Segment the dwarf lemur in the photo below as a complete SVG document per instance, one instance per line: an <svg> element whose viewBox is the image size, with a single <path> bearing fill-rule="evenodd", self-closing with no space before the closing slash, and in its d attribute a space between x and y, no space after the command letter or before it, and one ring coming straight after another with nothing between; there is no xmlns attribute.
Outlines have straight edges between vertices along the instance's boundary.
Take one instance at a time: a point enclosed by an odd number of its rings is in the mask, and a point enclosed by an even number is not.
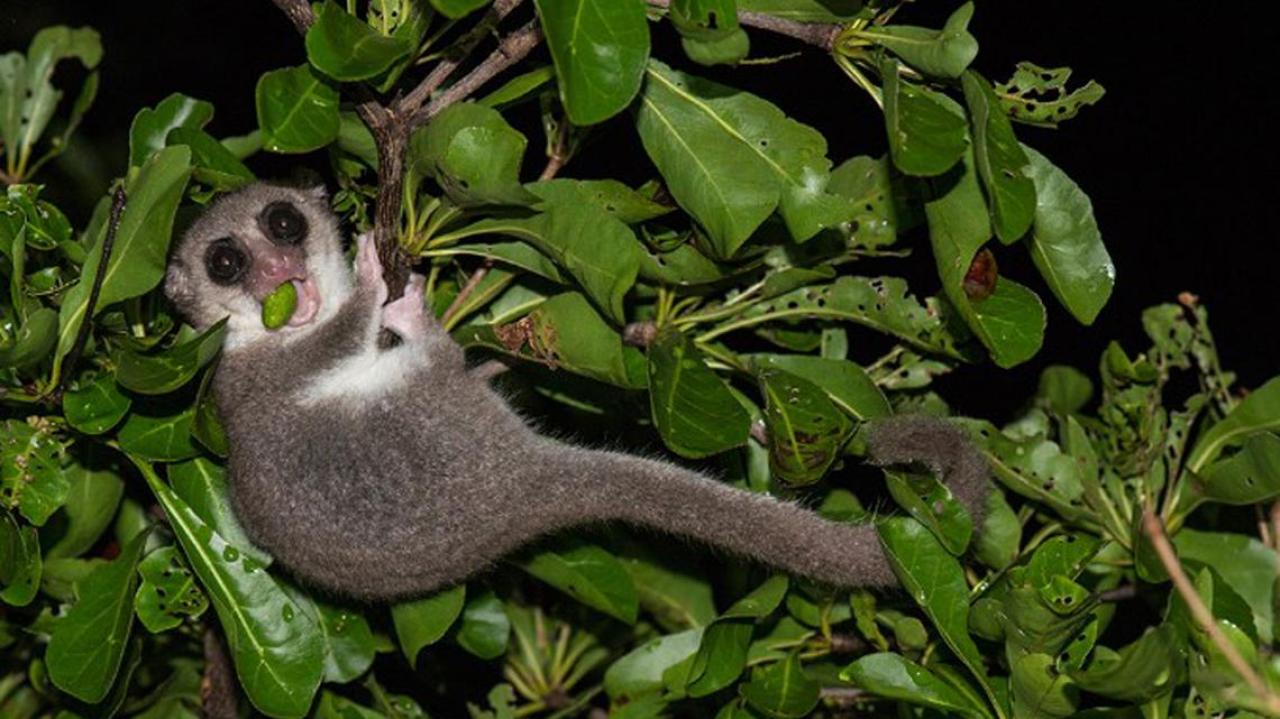
<svg viewBox="0 0 1280 719"><path fill-rule="evenodd" d="M567 444L538 434L465 364L463 350L425 310L422 279L415 276L402 297L389 303L375 248L368 236L357 238L354 283L342 250L341 232L323 191L258 183L218 199L185 233L172 252L164 289L178 309L198 330L229 317L223 351L212 384L230 445L229 467L233 509L252 539L301 579L345 596L382 601L421 595L466 578L541 535L576 526L615 520L685 536L805 577L841 586L892 585L896 580L873 526L830 522L799 506L736 488L668 462ZM941 420L899 416L873 425L868 433L869 456L880 465L921 463L936 473L980 522L990 469L962 432ZM298 305L287 326L273 332L263 327L260 302L285 281L297 287ZM384 327L400 337L400 345L381 350L376 338Z"/></svg>

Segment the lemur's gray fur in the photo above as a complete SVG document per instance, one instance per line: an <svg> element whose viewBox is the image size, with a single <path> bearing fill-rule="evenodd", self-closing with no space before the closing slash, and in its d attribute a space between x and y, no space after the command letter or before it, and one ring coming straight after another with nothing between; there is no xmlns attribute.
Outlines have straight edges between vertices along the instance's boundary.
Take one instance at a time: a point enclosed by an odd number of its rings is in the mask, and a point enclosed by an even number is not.
<svg viewBox="0 0 1280 719"><path fill-rule="evenodd" d="M174 250L166 281L167 295L198 329L229 316L228 335L213 386L229 440L233 509L252 539L300 578L342 595L379 601L413 597L464 579L541 535L572 526L616 520L686 536L795 574L842 586L892 585L896 582L873 526L834 523L798 506L737 489L672 464L616 452L585 449L538 435L481 378L468 372L462 350L424 309L421 278L413 280L402 298L384 306L386 291L371 241L359 238L354 285L341 251L339 228L322 192L258 183L222 198L191 226ZM868 436L870 456L879 465L922 463L949 482L951 490L980 522L990 470L961 431L942 421L921 417L899 417L874 424ZM302 299L290 325L273 333L260 323L260 302L278 283L293 280ZM384 326L402 337L401 345L380 351L375 338ZM209 262L221 263L215 282Z"/></svg>

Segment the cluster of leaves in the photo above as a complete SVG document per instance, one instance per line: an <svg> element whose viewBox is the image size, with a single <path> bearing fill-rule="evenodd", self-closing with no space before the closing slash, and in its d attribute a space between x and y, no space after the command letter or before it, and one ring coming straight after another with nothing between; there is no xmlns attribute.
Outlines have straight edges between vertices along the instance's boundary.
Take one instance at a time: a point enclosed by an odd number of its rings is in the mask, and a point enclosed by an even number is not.
<svg viewBox="0 0 1280 719"><path fill-rule="evenodd" d="M9 282L0 325L0 716L195 716L210 636L223 637L242 691L255 710L274 717L415 717L434 704L446 716L574 716L607 709L610 716L797 717L879 706L918 716L1191 716L1272 711L1268 693L1246 679L1168 583L1167 566L1141 524L1147 511L1162 521L1217 628L1266 684L1278 681L1271 656L1276 551L1266 542L1209 528L1223 505L1252 505L1280 495L1280 380L1238 400L1218 362L1204 311L1189 300L1143 316L1153 347L1134 358L1115 345L1102 358L1099 398L1090 379L1070 368L1051 367L1023 417L1004 427L965 419L1000 482L981 528L931 475L884 474L896 510L879 531L906 593L835 592L720 558L654 550L660 539L617 533L554 539L485 577L391 609L348 606L297 587L247 540L227 508L226 439L206 390L223 327L198 334L173 316L157 290L174 224L221 192L252 182L251 154L326 151L340 187L333 204L357 226L368 227L377 190L378 148L351 103L387 92L491 23L482 0L328 2L317 6L302 65L265 73L256 91L259 128L241 138L212 137L210 104L177 94L134 117L119 217L107 196L79 233L30 179L40 160L58 153L95 94L92 73L55 137L44 139L60 93L51 83L53 65L73 57L91 72L102 52L94 31L51 28L0 61L0 132L8 161L0 207L0 274ZM531 67L483 97L447 106L409 141L398 242L428 274L428 298L456 339L477 354L508 356L527 395L657 435L675 456L717 462L725 479L753 491L803 497L835 522L871 519L854 493L862 422L897 411L948 413L930 382L959 362L988 358L1005 367L1030 359L1042 342L1046 312L1034 289L998 273L995 254L1023 244L1049 291L1079 322L1090 323L1108 298L1114 275L1085 194L1059 169L1014 137L1013 124L1054 125L1102 95L1096 83L1067 92L1067 71L1024 66L995 86L969 67L977 52L966 3L938 30L894 22L899 3L768 0L535 0L550 63ZM750 52L746 21L817 41L884 117L889 155L831 162L823 136L768 101L673 66L741 62ZM630 124L655 177L636 189L612 179L552 179L590 144L596 123ZM858 264L909 257L915 238L936 263L941 295L917 300L901 277L857 275ZM546 131L547 179L527 182L527 136L509 120L533 116ZM671 23L688 58L651 59L649 33ZM1115 624L1115 596L1145 597L1150 627ZM1165 409L1175 371L1197 379L1180 409Z"/></svg>

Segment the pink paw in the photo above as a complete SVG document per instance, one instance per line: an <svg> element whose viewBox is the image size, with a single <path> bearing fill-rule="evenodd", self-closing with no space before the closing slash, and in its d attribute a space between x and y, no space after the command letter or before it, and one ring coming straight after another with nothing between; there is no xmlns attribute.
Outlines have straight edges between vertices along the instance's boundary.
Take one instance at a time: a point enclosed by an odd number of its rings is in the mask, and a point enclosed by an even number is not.
<svg viewBox="0 0 1280 719"><path fill-rule="evenodd" d="M418 274L412 274L402 296L383 307L382 326L395 332L404 342L414 342L423 339L426 334L426 323L424 290L425 278Z"/></svg>
<svg viewBox="0 0 1280 719"><path fill-rule="evenodd" d="M381 263L378 257L376 245L370 232L357 236L356 271L359 285L373 287L376 300L375 305L380 306L387 300L387 291L383 276Z"/></svg>

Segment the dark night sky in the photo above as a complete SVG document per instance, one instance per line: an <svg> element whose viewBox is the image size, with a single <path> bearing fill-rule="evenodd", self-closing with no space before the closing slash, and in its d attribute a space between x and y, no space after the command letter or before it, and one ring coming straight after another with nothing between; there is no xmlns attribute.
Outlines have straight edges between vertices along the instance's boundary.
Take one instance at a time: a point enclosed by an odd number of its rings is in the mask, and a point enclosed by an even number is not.
<svg viewBox="0 0 1280 719"><path fill-rule="evenodd" d="M1114 296L1093 328L1083 330L1051 302L1047 344L1038 359L1015 371L997 374L988 367L966 368L946 380L942 387L964 413L1006 415L1034 389L1036 377L1049 357L1093 373L1106 341L1118 338L1131 352L1145 348L1138 311L1189 289L1207 302L1225 367L1239 371L1243 386L1257 386L1280 370L1274 279L1280 254L1275 238L1280 216L1272 174L1277 152L1277 89L1269 76L1280 31L1264 14L1266 3L1234 3L1211 18L1199 2L980 1L971 29L983 45L975 67L997 80L1008 76L1016 61L1026 59L1045 66L1072 65L1080 82L1094 77L1108 88L1104 101L1058 130L1020 129L1020 135L1069 173L1090 195L1119 274ZM117 174L124 159L124 135L134 111L178 90L212 101L218 110L211 129L215 135L241 134L254 127L253 86L262 71L302 61L301 40L268 0L174 0L170 2L114 3L73 0L1 0L0 51L25 47L32 31L47 24L93 25L102 32L106 49L101 94L84 127L83 138L100 149L101 174ZM834 161L885 149L879 115L826 58L810 53L782 64L716 71L715 78L763 95L828 136ZM612 172L619 161L603 153L629 138L624 119L593 146L600 153L574 160L566 175L587 177ZM957 3L922 0L901 12L900 21L937 25ZM1026 280L1030 266L1020 248L1002 250L1001 266ZM797 46L753 32L756 54L781 54ZM623 172L640 181L651 172L633 141ZM656 40L659 55L685 67L665 29ZM289 162L276 159L254 165L263 174L283 173ZM936 280L915 289L924 295L936 291ZM1209 32L1214 26L1231 28L1230 34Z"/></svg>

